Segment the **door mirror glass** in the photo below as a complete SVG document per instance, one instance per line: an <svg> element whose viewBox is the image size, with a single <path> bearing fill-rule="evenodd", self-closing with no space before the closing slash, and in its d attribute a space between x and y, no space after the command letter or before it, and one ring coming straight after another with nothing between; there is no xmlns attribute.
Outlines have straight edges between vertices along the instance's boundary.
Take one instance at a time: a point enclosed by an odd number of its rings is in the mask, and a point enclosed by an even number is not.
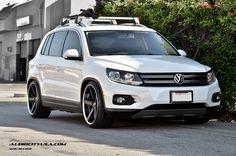
<svg viewBox="0 0 236 156"><path fill-rule="evenodd" d="M74 49L69 49L65 51L63 55L63 58L69 60L81 60L82 56L80 51L79 53L78 50Z"/></svg>
<svg viewBox="0 0 236 156"><path fill-rule="evenodd" d="M178 52L181 56L185 56L186 58L187 54L184 50L179 49Z"/></svg>

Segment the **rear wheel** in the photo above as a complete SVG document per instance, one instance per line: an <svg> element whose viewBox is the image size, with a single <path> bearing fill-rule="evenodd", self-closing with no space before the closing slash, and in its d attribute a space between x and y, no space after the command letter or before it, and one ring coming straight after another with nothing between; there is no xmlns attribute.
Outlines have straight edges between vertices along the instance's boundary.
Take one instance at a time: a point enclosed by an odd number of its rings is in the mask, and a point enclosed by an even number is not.
<svg viewBox="0 0 236 156"><path fill-rule="evenodd" d="M96 83L91 81L86 86L83 92L82 101L83 115L86 122L90 127L97 128L101 128L110 127L112 124L113 120L112 116L105 112L103 99L102 94L102 93L99 87Z"/></svg>
<svg viewBox="0 0 236 156"><path fill-rule="evenodd" d="M27 103L28 107L28 111L33 118L45 118L49 117L50 113L51 113L51 109L42 106L41 94L39 86L37 82L36 81L32 81L29 85L28 90L28 101Z"/></svg>

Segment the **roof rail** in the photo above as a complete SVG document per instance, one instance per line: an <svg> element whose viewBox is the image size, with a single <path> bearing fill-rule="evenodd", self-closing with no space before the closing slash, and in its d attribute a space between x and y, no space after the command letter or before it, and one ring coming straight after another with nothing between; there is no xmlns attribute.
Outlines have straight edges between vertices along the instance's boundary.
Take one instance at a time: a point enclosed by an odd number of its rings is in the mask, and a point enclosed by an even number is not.
<svg viewBox="0 0 236 156"><path fill-rule="evenodd" d="M85 22L88 21L92 22L91 24L95 23L98 24L99 24L99 21L103 21L103 22L105 21L111 24L115 25L127 23L133 23L134 25L138 24L136 25L140 24L139 19L136 17L108 17L100 16L102 17L98 17L97 19L91 19L91 18L89 19L85 18L81 20L81 22Z"/></svg>
<svg viewBox="0 0 236 156"><path fill-rule="evenodd" d="M101 24L118 25L123 25L127 24L140 25L140 23L138 17L106 17L102 16L95 19L90 17L86 17L77 15L73 15L62 19L61 23L61 27L62 26L72 23L78 24L82 26L90 25L95 24Z"/></svg>

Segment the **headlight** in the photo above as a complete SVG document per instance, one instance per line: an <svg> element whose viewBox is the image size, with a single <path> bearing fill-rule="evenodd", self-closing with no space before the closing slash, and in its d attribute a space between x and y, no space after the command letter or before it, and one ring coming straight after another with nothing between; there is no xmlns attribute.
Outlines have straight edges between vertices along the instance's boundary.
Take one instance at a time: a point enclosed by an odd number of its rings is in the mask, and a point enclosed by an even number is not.
<svg viewBox="0 0 236 156"><path fill-rule="evenodd" d="M211 69L208 73L207 71L207 80L209 84L213 83L216 79L216 78L213 71Z"/></svg>
<svg viewBox="0 0 236 156"><path fill-rule="evenodd" d="M108 78L112 81L119 83L131 85L135 85L137 86L142 84L142 81L137 73L129 72L118 70L107 68L107 70L106 70Z"/></svg>

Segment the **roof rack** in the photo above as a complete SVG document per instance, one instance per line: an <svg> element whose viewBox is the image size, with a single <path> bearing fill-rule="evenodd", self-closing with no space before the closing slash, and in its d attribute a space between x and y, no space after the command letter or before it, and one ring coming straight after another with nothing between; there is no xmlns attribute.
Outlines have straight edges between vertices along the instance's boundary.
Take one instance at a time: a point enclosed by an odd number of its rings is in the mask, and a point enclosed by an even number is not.
<svg viewBox="0 0 236 156"><path fill-rule="evenodd" d="M61 24L61 26L67 25L71 23L79 24L79 25L83 26L96 24L96 25L100 24L117 25L136 25L140 25L140 23L138 17L104 17L102 16L95 19L91 17L88 17L76 15L72 15L62 19Z"/></svg>
<svg viewBox="0 0 236 156"><path fill-rule="evenodd" d="M60 27L61 26L67 25L71 23L78 24L82 26L90 25L95 24L101 24L118 25L135 25L142 26L140 23L138 18L136 17L100 17L96 14L92 8L87 8L89 9L80 9L81 13L76 15L67 16L67 17L62 19Z"/></svg>

